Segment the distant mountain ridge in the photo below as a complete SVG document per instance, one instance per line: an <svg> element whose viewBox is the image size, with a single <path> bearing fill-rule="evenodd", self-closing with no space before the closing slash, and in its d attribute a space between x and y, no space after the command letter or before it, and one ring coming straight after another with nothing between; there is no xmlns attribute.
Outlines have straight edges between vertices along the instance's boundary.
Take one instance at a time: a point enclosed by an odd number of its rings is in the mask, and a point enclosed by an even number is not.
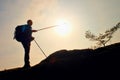
<svg viewBox="0 0 120 80"><path fill-rule="evenodd" d="M63 50L57 51L52 54L38 64L29 69L24 69L20 68L11 70L1 71L0 74L0 80L70 80L68 79L77 80L86 80L90 79L94 80L98 80L98 79L102 80L106 79L104 80L112 79L117 80L115 79L120 79L119 75L120 69L120 64L119 66L120 60L120 42L118 43L117 43L96 49L95 50L91 49L81 49L69 50Z"/></svg>

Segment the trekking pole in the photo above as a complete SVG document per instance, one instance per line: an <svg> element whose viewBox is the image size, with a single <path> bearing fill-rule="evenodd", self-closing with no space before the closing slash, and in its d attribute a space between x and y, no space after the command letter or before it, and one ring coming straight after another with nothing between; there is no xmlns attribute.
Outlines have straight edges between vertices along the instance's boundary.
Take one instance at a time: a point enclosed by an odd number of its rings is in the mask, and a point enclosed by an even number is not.
<svg viewBox="0 0 120 80"><path fill-rule="evenodd" d="M55 27L59 27L60 25L59 25L55 25L51 26L39 29L37 31L43 30ZM63 24L60 24L62 25L65 24L64 22Z"/></svg>
<svg viewBox="0 0 120 80"><path fill-rule="evenodd" d="M34 40L35 42L41 51L44 55L46 58L47 56L46 55L39 45L36 41L34 38Z"/></svg>

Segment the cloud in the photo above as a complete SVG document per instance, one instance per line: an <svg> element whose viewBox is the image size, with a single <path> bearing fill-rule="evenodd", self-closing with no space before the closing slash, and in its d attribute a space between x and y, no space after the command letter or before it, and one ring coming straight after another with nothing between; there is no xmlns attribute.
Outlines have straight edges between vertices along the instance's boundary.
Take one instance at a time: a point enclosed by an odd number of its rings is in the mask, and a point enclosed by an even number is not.
<svg viewBox="0 0 120 80"><path fill-rule="evenodd" d="M26 3L27 4L30 4L29 0L0 0L0 24L4 26L9 23L11 23L19 19L19 16L20 18L23 13L24 15L24 12L27 7Z"/></svg>
<svg viewBox="0 0 120 80"><path fill-rule="evenodd" d="M56 7L57 1L58 0L31 0L30 4L27 6L27 10L25 12L24 16L27 18L38 19L36 20L40 19L38 20L43 20L43 17L44 19L46 15L47 16L51 11L52 13L52 10Z"/></svg>

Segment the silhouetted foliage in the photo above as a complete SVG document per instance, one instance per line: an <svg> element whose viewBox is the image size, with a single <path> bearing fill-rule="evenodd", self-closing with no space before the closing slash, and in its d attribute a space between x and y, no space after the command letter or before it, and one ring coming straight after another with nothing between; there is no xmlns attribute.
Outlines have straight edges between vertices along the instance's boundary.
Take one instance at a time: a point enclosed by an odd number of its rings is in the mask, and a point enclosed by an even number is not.
<svg viewBox="0 0 120 80"><path fill-rule="evenodd" d="M97 36L90 32L91 31L86 31L85 36L86 38L92 41L97 41L96 45L97 44L98 45L93 47L95 48L99 47L103 45L105 48L106 43L111 40L112 36L113 38L113 33L115 33L120 27L120 21L118 24L110 29L105 31L105 33L101 34L101 33Z"/></svg>

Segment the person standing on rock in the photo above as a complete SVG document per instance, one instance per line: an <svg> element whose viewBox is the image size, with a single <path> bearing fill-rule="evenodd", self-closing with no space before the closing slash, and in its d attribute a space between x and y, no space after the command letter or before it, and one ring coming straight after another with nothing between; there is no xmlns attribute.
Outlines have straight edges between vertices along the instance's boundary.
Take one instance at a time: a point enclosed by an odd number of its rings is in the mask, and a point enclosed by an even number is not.
<svg viewBox="0 0 120 80"><path fill-rule="evenodd" d="M14 37L16 40L22 43L25 53L24 56L24 64L23 68L30 68L30 63L29 59L30 59L29 55L30 53L30 49L31 41L35 40L34 39L34 37L32 37L32 32L37 32L37 30L32 30L32 27L33 21L29 19L28 21L27 19L27 24L23 25L20 25L22 26L18 29L16 28L15 36ZM16 30L19 30L21 29L21 32ZM17 34L17 32L18 32L18 33ZM18 37L18 40L17 39Z"/></svg>

